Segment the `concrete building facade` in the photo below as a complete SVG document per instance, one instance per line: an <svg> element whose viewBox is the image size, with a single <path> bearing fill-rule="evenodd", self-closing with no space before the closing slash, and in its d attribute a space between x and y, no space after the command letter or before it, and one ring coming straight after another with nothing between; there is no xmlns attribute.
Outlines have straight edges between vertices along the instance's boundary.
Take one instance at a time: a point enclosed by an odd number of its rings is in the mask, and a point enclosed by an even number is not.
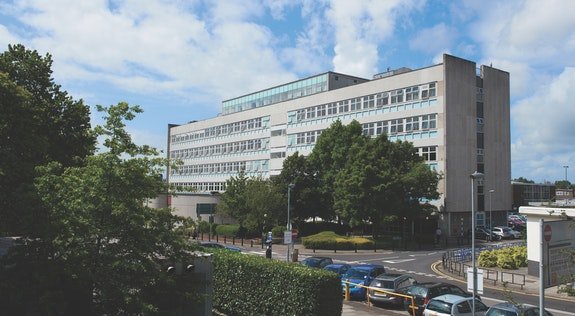
<svg viewBox="0 0 575 316"><path fill-rule="evenodd" d="M243 169L247 176L271 177L280 173L284 159L296 152L305 155L309 154L321 132L337 120L348 125L353 119L362 124L365 135L374 137L385 132L391 140L411 141L429 166L443 175L438 188L442 198L432 202L438 209L439 225L447 235L459 234L470 227L471 215L471 174L477 171L485 175L484 179L475 180L474 200L478 226L485 222L485 214L491 209L494 215L494 223L505 223L507 211L511 210L512 196L510 181L510 106L509 73L484 65L478 67L474 62L444 54L442 63L424 68L414 70L403 68L377 75L371 80L330 72L224 101L221 115L210 119L169 126L168 137L168 154L170 159L179 159L184 163L180 168L167 170L168 183L195 190L194 194L182 194L170 200L180 214L194 218L202 215L200 209L207 209L205 204L215 204L218 200L217 192L225 191L225 181Z"/></svg>

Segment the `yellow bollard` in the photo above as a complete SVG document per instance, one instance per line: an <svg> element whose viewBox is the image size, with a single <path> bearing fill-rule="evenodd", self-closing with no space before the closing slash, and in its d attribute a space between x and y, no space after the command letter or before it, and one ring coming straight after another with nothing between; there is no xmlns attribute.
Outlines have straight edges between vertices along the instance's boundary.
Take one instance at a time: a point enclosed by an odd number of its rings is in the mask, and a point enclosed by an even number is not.
<svg viewBox="0 0 575 316"><path fill-rule="evenodd" d="M349 301L350 299L350 293L349 284L346 280L345 291L345 295L344 297L346 301Z"/></svg>

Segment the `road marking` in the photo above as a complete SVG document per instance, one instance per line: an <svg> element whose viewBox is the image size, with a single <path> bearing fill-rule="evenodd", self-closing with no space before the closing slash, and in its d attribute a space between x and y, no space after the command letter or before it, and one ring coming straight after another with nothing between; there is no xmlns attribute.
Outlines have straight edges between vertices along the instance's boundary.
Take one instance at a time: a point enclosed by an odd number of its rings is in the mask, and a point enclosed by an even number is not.
<svg viewBox="0 0 575 316"><path fill-rule="evenodd" d="M415 260L417 260L413 258L411 259L407 259L391 260L382 260L382 262L393 264L401 263Z"/></svg>

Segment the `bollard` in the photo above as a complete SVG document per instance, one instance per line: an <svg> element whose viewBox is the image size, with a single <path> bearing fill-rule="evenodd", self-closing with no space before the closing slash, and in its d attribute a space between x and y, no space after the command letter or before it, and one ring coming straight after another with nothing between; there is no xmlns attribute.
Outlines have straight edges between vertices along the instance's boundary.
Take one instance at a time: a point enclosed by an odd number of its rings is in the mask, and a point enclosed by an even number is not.
<svg viewBox="0 0 575 316"><path fill-rule="evenodd" d="M292 254L292 262L298 262L298 260L299 250L294 248Z"/></svg>
<svg viewBox="0 0 575 316"><path fill-rule="evenodd" d="M235 245L235 236L233 236L232 239L232 244Z"/></svg>
<svg viewBox="0 0 575 316"><path fill-rule="evenodd" d="M357 253L357 243L354 243L355 253Z"/></svg>
<svg viewBox="0 0 575 316"><path fill-rule="evenodd" d="M224 234L224 241L223 241L225 245L226 241L226 236Z"/></svg>
<svg viewBox="0 0 575 316"><path fill-rule="evenodd" d="M241 246L244 246L244 239L242 236L241 241Z"/></svg>
<svg viewBox="0 0 575 316"><path fill-rule="evenodd" d="M219 235L216 234L216 242L219 242Z"/></svg>
<svg viewBox="0 0 575 316"><path fill-rule="evenodd" d="M253 248L253 240L251 240L250 247Z"/></svg>
<svg viewBox="0 0 575 316"><path fill-rule="evenodd" d="M351 300L350 299L350 293L349 284L347 281L345 284L345 294L344 299L347 301Z"/></svg>

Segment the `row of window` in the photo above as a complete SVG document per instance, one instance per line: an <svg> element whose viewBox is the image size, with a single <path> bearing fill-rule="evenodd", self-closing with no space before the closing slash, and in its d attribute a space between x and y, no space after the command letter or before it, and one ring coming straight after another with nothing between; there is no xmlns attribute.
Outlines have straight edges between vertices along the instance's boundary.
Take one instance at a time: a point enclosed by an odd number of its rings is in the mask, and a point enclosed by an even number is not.
<svg viewBox="0 0 575 316"><path fill-rule="evenodd" d="M319 105L297 110L296 113L296 123L305 120L334 115L378 107L382 107L390 104L394 104L433 97L436 95L436 83L431 83L423 85L416 86L370 95Z"/></svg>
<svg viewBox="0 0 575 316"><path fill-rule="evenodd" d="M383 134L391 135L399 133L416 131L417 130L424 130L435 129L437 126L437 114L429 114L427 115L418 116L375 122L367 123L363 124L363 134L367 136L377 136Z"/></svg>
<svg viewBox="0 0 575 316"><path fill-rule="evenodd" d="M183 165L171 170L171 175L192 175L197 174L232 173L236 173L242 170L246 172L255 172L268 171L268 160L256 160L252 161L244 161L226 162L206 164Z"/></svg>
<svg viewBox="0 0 575 316"><path fill-rule="evenodd" d="M227 114L240 111L293 99L321 92L327 90L328 74L323 74L298 81L240 97L222 102L223 114Z"/></svg>
<svg viewBox="0 0 575 316"><path fill-rule="evenodd" d="M304 132L296 134L296 143L297 145L306 144L314 144L321 134L323 130L315 130L317 131L312 131Z"/></svg>
<svg viewBox="0 0 575 316"><path fill-rule="evenodd" d="M180 187L186 190L192 189L193 190L199 192L212 192L216 191L221 192L225 191L226 186L226 182L186 182L180 183L176 182L173 184L177 187Z"/></svg>
<svg viewBox="0 0 575 316"><path fill-rule="evenodd" d="M188 141L210 137L213 137L221 135L226 135L241 132L260 129L262 128L263 124L262 125L263 117L253 119L221 125L204 129L205 130L195 131L195 132L172 135L171 142L174 143Z"/></svg>
<svg viewBox="0 0 575 316"><path fill-rule="evenodd" d="M253 139L249 140L206 146L170 151L170 157L178 159L201 157L204 157L216 155L229 154L243 152L257 151L263 149L268 149L268 139Z"/></svg>

